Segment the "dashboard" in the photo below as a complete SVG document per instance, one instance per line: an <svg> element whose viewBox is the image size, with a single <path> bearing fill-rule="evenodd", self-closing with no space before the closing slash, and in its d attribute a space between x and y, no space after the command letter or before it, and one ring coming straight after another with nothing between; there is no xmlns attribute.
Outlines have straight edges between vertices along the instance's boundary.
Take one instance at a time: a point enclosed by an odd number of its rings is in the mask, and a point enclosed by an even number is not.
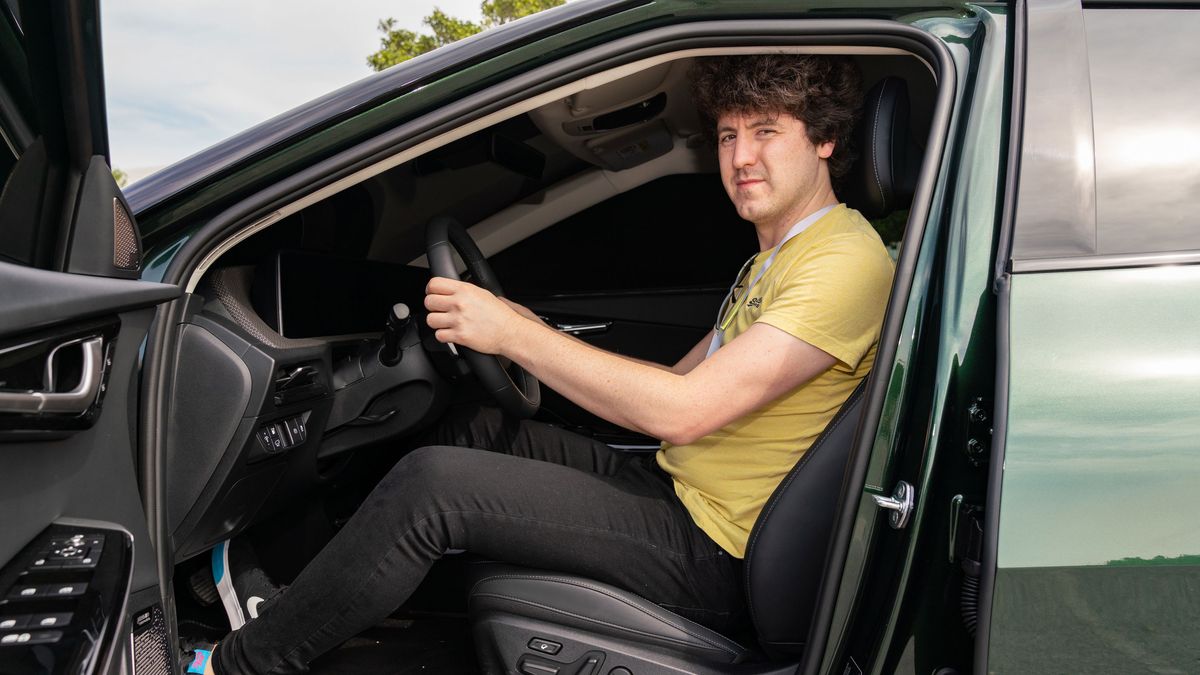
<svg viewBox="0 0 1200 675"><path fill-rule="evenodd" d="M295 503L295 499L333 476L350 451L394 441L435 421L450 401L457 367L444 348L426 333L421 306L428 270L297 251L279 251L258 264L228 266L210 271L188 303L178 336L176 373L170 395L167 434L167 513L178 561L203 553L256 521ZM414 309L411 322L392 331L401 356L395 365L385 366L378 357L389 307L401 300Z"/></svg>

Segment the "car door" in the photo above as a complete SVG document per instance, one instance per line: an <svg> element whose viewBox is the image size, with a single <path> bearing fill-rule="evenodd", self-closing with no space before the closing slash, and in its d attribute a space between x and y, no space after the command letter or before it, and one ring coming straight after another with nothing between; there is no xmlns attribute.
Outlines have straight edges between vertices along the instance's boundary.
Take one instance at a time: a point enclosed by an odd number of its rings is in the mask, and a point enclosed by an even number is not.
<svg viewBox="0 0 1200 675"><path fill-rule="evenodd" d="M93 0L48 3L0 2L0 127L4 143L0 155L0 387L0 673L173 672L174 655L165 638L161 587L139 490L136 412L139 352L156 305L179 295L176 286L139 281L141 250L137 228L109 168L97 3Z"/></svg>
<svg viewBox="0 0 1200 675"><path fill-rule="evenodd" d="M1200 659L1196 628L1200 618L1200 535L1194 504L1200 471L1200 314L1196 298L1200 288L1200 125L1197 121L1200 12L1192 6L1116 5L1064 2L1029 5L1019 186L1002 281L1001 362L997 412L998 450L990 477L983 605L975 672L1005 673L1112 672L1195 672Z"/></svg>

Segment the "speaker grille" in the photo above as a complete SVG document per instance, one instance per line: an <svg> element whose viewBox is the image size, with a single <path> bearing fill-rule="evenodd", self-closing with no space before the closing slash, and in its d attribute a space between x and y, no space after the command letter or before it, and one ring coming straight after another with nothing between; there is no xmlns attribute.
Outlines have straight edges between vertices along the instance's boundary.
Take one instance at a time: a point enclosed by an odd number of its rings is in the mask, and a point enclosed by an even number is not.
<svg viewBox="0 0 1200 675"><path fill-rule="evenodd" d="M165 621L161 606L157 604L135 614L132 619L133 675L172 675L174 671L172 655L168 642Z"/></svg>
<svg viewBox="0 0 1200 675"><path fill-rule="evenodd" d="M137 233L132 220L120 200L114 197L113 202L114 229L113 234L114 249L113 260L114 266L120 269L131 271L137 271L140 266L140 248Z"/></svg>

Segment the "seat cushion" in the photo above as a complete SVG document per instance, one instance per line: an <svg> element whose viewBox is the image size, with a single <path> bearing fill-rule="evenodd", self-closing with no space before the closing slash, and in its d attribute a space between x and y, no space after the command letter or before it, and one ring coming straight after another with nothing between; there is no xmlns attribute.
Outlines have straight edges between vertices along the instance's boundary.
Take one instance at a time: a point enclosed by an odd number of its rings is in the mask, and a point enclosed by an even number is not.
<svg viewBox="0 0 1200 675"><path fill-rule="evenodd" d="M611 638L622 642L643 645L671 652L685 658L693 658L715 663L737 663L746 658L747 650L722 635L672 613L644 599L615 587L581 577L514 567L495 565L480 575L469 595L470 614L475 617L498 613L538 620Z"/></svg>

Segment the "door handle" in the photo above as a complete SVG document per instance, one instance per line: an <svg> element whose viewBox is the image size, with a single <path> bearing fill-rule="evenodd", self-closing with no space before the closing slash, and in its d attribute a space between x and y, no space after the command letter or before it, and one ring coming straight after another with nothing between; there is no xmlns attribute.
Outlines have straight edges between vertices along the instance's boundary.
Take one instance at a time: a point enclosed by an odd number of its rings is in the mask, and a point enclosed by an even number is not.
<svg viewBox="0 0 1200 675"><path fill-rule="evenodd" d="M873 495L873 500L878 507L891 511L889 522L892 529L902 529L906 526L912 511L914 503L914 488L905 481L900 481L895 489L892 497Z"/></svg>
<svg viewBox="0 0 1200 675"><path fill-rule="evenodd" d="M606 332L611 326L613 322L609 321L582 323L562 323L551 320L547 320L550 326L561 332L575 335L594 334Z"/></svg>
<svg viewBox="0 0 1200 675"><path fill-rule="evenodd" d="M83 414L93 405L102 389L105 370L104 337L96 336L63 343L50 352L46 365L46 388L52 387L54 380L54 357L61 349L77 344L81 346L83 355L80 382L69 392L38 391L26 391L22 392L0 391L0 413L37 414Z"/></svg>

